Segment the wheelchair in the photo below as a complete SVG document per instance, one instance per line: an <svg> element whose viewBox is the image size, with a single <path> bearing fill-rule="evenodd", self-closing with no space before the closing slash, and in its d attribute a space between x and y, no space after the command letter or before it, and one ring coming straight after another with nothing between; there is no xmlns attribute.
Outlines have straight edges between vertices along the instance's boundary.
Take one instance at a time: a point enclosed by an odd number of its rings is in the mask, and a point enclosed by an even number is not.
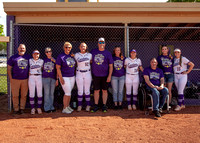
<svg viewBox="0 0 200 143"><path fill-rule="evenodd" d="M152 112L153 110L153 98L152 94L150 90L146 89L146 85L142 83L141 83L138 90L138 103L139 109L145 111L145 115L149 115L151 110ZM166 104L167 112L165 113L170 113L169 98L169 94L166 99Z"/></svg>

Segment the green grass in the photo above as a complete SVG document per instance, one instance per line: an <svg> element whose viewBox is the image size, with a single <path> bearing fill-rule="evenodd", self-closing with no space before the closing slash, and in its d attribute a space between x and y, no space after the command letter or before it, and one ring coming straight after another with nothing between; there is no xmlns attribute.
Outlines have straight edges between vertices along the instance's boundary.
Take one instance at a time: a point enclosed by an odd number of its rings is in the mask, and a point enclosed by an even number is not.
<svg viewBox="0 0 200 143"><path fill-rule="evenodd" d="M0 80L0 93L7 93L7 67L0 67L0 75L1 73ZM5 76L1 75L4 74L5 74Z"/></svg>

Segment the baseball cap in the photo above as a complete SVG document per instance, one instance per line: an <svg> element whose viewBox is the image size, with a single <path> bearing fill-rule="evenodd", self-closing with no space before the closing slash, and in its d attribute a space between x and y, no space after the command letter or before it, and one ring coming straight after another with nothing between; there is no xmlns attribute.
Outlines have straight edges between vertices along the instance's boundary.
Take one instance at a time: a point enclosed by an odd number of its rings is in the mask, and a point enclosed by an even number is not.
<svg viewBox="0 0 200 143"><path fill-rule="evenodd" d="M181 52L181 50L177 48L173 51L176 52Z"/></svg>
<svg viewBox="0 0 200 143"><path fill-rule="evenodd" d="M98 43L99 42L102 41L100 42L105 42L105 39L101 37L101 38L98 39Z"/></svg>
<svg viewBox="0 0 200 143"><path fill-rule="evenodd" d="M32 54L36 54L35 53L39 54L41 53L37 50L34 50Z"/></svg>
<svg viewBox="0 0 200 143"><path fill-rule="evenodd" d="M135 52L136 54L136 50L134 49L133 49L129 52L132 53L130 52Z"/></svg>

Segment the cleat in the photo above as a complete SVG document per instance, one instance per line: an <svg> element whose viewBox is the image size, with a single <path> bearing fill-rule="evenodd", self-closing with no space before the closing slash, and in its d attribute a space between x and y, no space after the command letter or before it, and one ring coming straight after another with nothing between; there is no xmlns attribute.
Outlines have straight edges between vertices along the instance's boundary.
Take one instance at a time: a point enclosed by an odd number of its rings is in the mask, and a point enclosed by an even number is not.
<svg viewBox="0 0 200 143"><path fill-rule="evenodd" d="M182 109L178 104L174 110L176 111L180 111Z"/></svg>
<svg viewBox="0 0 200 143"><path fill-rule="evenodd" d="M132 109L131 105L128 105L128 110L130 110L131 112Z"/></svg>
<svg viewBox="0 0 200 143"><path fill-rule="evenodd" d="M82 106L78 106L77 110L79 113L82 109Z"/></svg>
<svg viewBox="0 0 200 143"><path fill-rule="evenodd" d="M31 110L31 114L34 115L35 113L35 108L32 108Z"/></svg>
<svg viewBox="0 0 200 143"><path fill-rule="evenodd" d="M92 106L87 105L86 107L86 111L89 112L91 107Z"/></svg>
<svg viewBox="0 0 200 143"><path fill-rule="evenodd" d="M37 110L38 114L42 114L42 112L41 108L37 108Z"/></svg>
<svg viewBox="0 0 200 143"><path fill-rule="evenodd" d="M132 107L133 110L136 110L137 109L135 104L133 104Z"/></svg>

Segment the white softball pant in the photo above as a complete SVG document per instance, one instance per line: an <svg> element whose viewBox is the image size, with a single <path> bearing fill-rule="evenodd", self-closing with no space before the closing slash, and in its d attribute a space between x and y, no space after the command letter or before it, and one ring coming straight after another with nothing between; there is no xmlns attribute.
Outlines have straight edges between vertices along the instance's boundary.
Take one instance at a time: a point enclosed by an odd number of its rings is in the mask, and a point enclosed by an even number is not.
<svg viewBox="0 0 200 143"><path fill-rule="evenodd" d="M133 89L133 95L137 95L138 94L139 80L139 75L138 74L134 75L126 74L126 81L125 79L126 87L126 93L127 95L131 95L132 87Z"/></svg>
<svg viewBox="0 0 200 143"><path fill-rule="evenodd" d="M75 76L71 77L63 77L63 79L65 83L63 85L61 84L66 96L71 96L71 92L74 86L75 82Z"/></svg>
<svg viewBox="0 0 200 143"><path fill-rule="evenodd" d="M40 75L35 76L37 75L30 75L29 78L28 82L29 88L29 97L34 98L35 96L35 87L37 91L37 97L42 97L42 76Z"/></svg>
<svg viewBox="0 0 200 143"><path fill-rule="evenodd" d="M186 85L187 81L187 74L174 74L175 82L176 87L178 91L178 94L184 94L184 89Z"/></svg>
<svg viewBox="0 0 200 143"><path fill-rule="evenodd" d="M91 72L92 71L83 72L77 71L76 74L76 82L78 90L78 95L83 95L85 92L85 95L90 95L90 88L92 79Z"/></svg>

